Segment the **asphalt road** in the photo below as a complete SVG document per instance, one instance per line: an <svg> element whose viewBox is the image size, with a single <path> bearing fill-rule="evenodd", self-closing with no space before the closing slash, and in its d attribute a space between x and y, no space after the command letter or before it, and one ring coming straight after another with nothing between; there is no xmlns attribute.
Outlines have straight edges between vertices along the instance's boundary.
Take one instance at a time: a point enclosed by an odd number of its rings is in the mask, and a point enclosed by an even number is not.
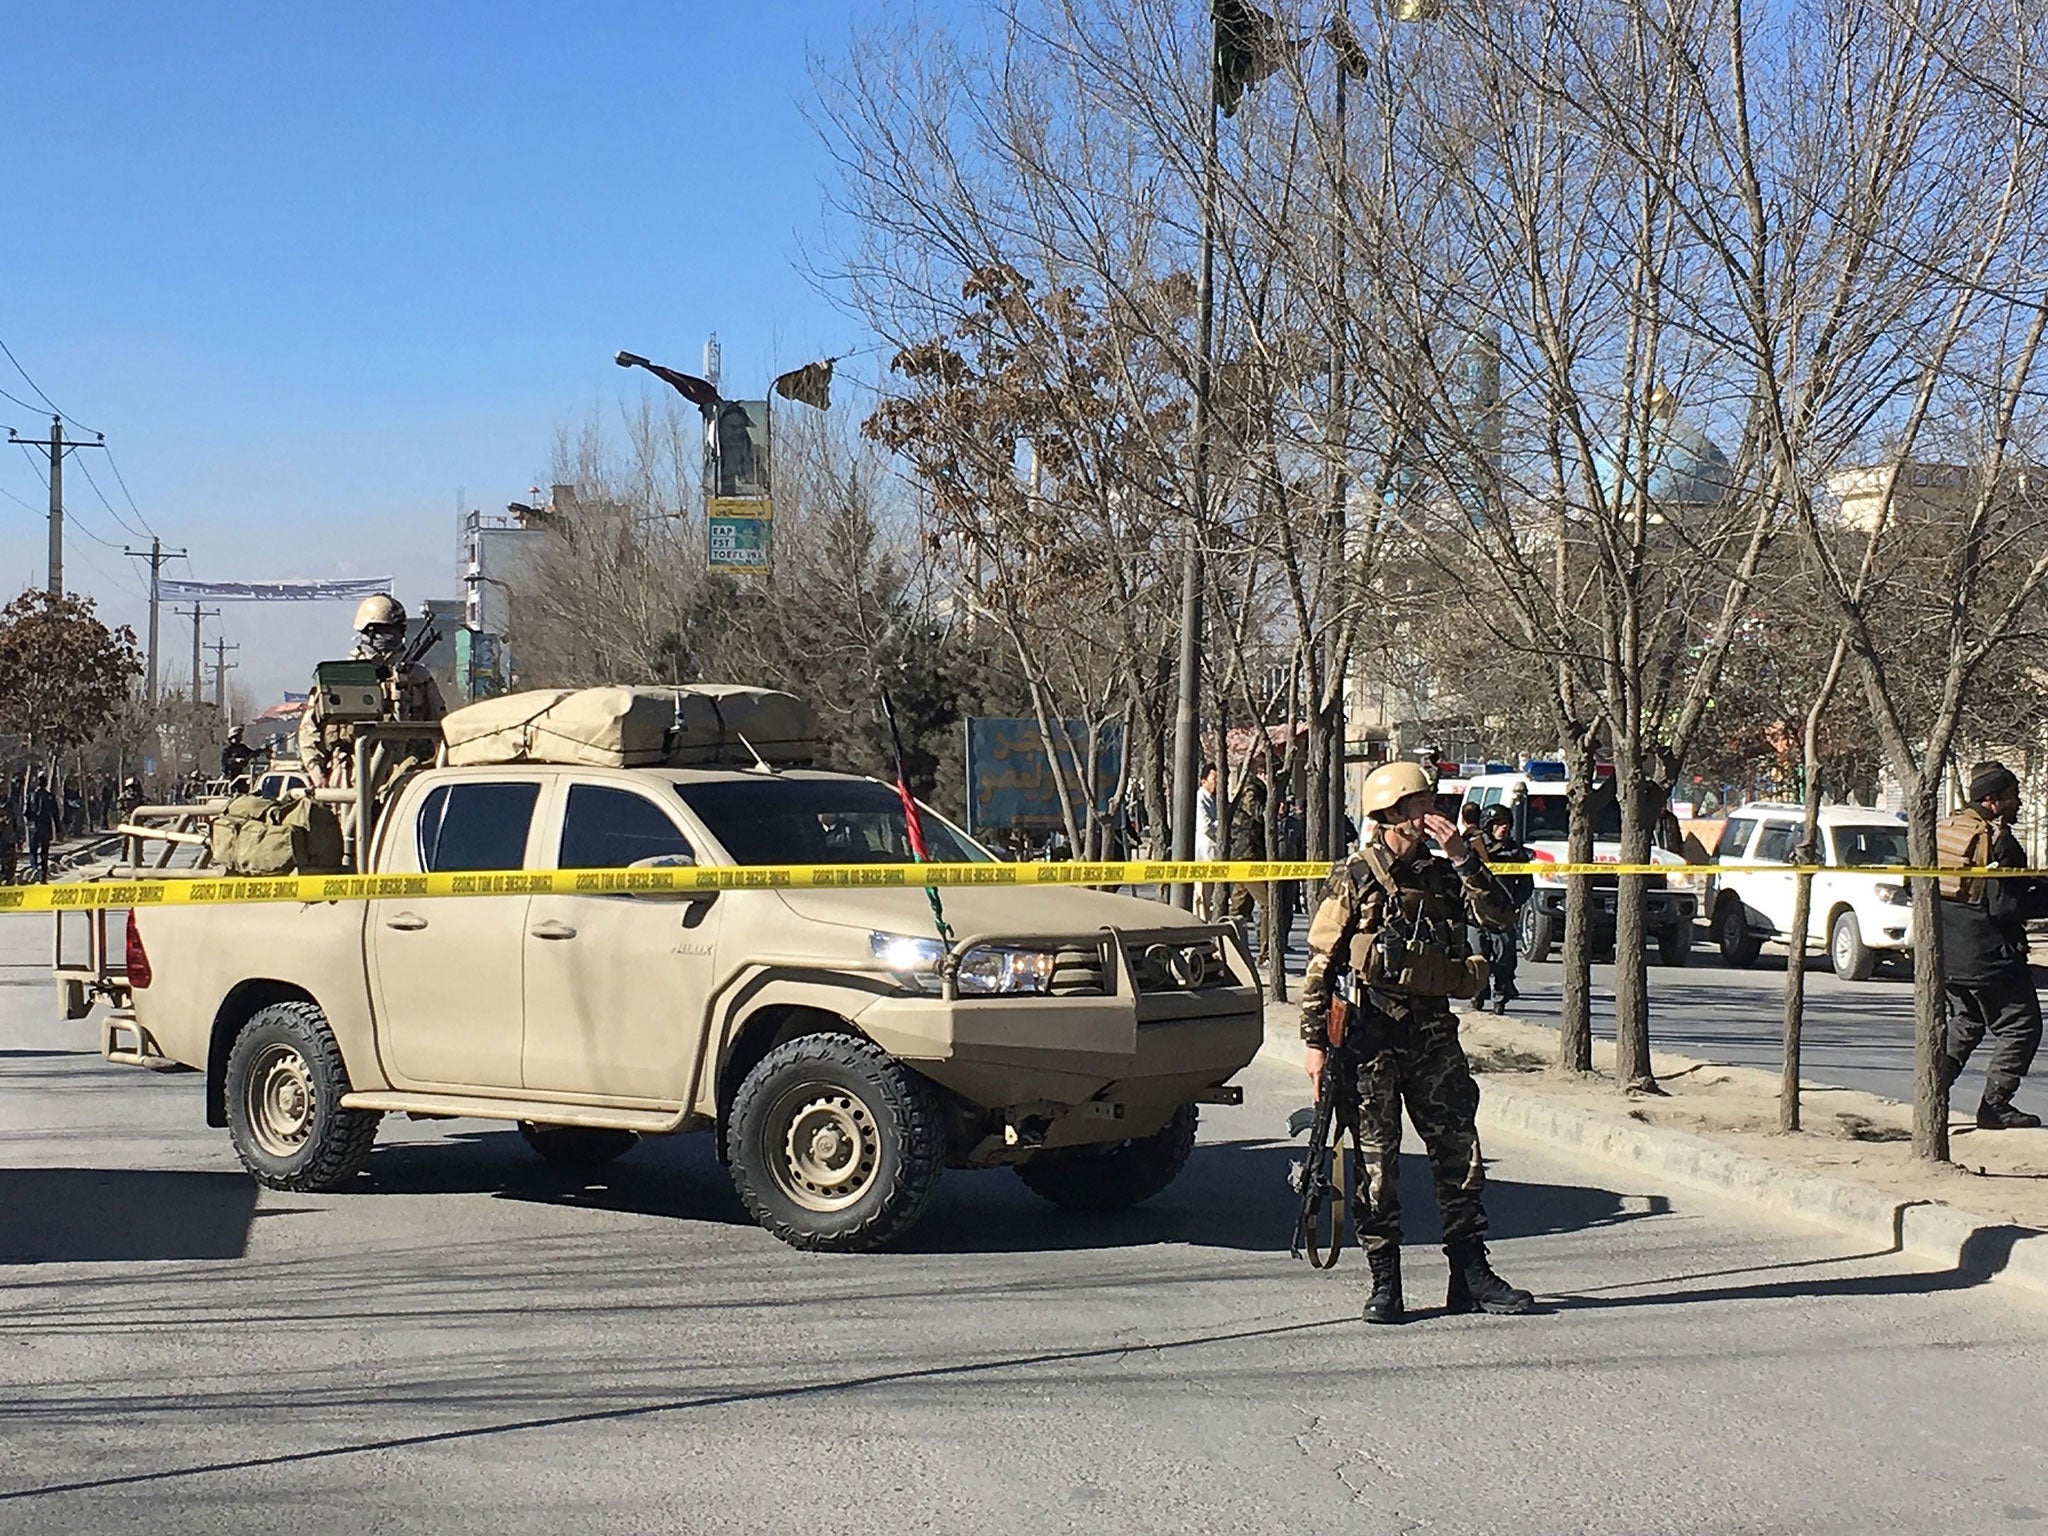
<svg viewBox="0 0 2048 1536"><path fill-rule="evenodd" d="M598 1178L566 1177L539 1165L508 1127L391 1121L358 1190L323 1197L259 1195L201 1119L198 1082L101 1064L87 1026L53 1021L34 918L0 923L0 1532L725 1531L1853 1532L2026 1531L2048 1522L2039 1386L2048 1363L2048 1313L1969 1281L1510 1143L1491 1146L1496 1263L1545 1303L1528 1319L1423 1317L1399 1330L1363 1326L1357 1255L1326 1277L1287 1259L1286 1148L1268 1139L1303 1092L1291 1071L1254 1066L1244 1109L1205 1111L1204 1140L1184 1177L1149 1208L1115 1217L1072 1218L1037 1202L1005 1171L952 1175L907 1252L857 1258L801 1256L746 1224L703 1138L642 1146ZM1432 1199L1409 1158L1410 1294L1426 1307L1442 1298Z"/></svg>

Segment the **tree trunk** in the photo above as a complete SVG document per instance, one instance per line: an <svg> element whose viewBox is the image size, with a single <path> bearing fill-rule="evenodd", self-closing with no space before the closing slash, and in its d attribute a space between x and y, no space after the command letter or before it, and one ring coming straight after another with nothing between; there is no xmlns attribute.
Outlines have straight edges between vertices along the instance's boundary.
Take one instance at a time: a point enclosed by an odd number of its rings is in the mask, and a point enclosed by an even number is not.
<svg viewBox="0 0 2048 1536"><path fill-rule="evenodd" d="M1591 936L1590 879L1584 875L1567 876L1566 917L1561 958L1559 1070L1585 1075L1593 1070L1591 1018ZM1566 753L1568 779L1566 789L1568 816L1567 859L1573 866L1592 862L1594 838L1590 809L1592 759L1589 753Z"/></svg>
<svg viewBox="0 0 2048 1536"><path fill-rule="evenodd" d="M1617 878L1614 999L1616 1038L1616 1085L1624 1091L1659 1093L1650 1056L1646 911L1650 877L1626 873ZM1621 813L1620 859L1624 866L1650 862L1656 786L1646 781L1639 767L1626 762L1629 752L1618 753L1616 791Z"/></svg>
<svg viewBox="0 0 2048 1536"><path fill-rule="evenodd" d="M1783 1002L1782 1053L1779 1105L1779 1131L1786 1133L1801 1131L1800 1075L1807 931L1810 923L1812 887L1812 875L1800 872L1796 876ZM1818 790L1809 786L1807 801L1807 821L1802 847L1810 846L1814 837L1818 808ZM1810 861L1802 854L1797 856L1802 864Z"/></svg>
<svg viewBox="0 0 2048 1536"><path fill-rule="evenodd" d="M1944 1162L1950 1160L1947 1093L1941 1080L1946 1034L1943 958L1939 913L1938 880L1929 876L1910 879L1914 949L1915 1070L1913 1118L1913 1149L1917 1157ZM1933 868L1937 863L1936 831L1940 773L1937 766L1920 775L1920 782L1910 787L1906 809L1910 859L1915 868Z"/></svg>

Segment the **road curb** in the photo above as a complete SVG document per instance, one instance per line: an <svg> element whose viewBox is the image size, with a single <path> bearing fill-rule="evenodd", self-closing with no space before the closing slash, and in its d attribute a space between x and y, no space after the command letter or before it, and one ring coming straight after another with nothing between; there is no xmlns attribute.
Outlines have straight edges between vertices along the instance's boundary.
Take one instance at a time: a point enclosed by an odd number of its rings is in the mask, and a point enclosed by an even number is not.
<svg viewBox="0 0 2048 1536"><path fill-rule="evenodd" d="M1482 1074L1478 1123L1482 1136L1497 1132L1652 1176L1675 1186L1734 1201L1784 1218L1820 1226L1952 1271L1964 1283L1992 1282L2048 1301L2048 1234L1934 1201L1904 1200L1874 1185L1786 1168L1769 1158L1730 1147L1694 1133L1633 1120L1619 1104L1613 1114L1555 1102L1547 1095L1520 1088L1499 1074ZM1292 1023L1268 1020L1260 1057L1300 1071L1305 1057Z"/></svg>

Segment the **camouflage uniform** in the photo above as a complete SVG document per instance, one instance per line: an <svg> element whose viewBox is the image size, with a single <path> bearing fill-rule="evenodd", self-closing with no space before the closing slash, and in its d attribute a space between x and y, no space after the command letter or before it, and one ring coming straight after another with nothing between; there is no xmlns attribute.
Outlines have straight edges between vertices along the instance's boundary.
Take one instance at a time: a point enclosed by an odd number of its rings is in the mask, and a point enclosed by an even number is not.
<svg viewBox="0 0 2048 1536"><path fill-rule="evenodd" d="M1355 1060L1362 1170L1354 1201L1354 1224L1366 1252L1397 1247L1401 1240L1397 1178L1404 1102L1426 1145L1447 1245L1480 1241L1485 1231L1483 1163L1474 1119L1480 1095L1461 1047L1448 996L1411 995L1360 986L1360 1005L1348 1014L1345 1048ZM1324 1044L1334 985L1347 969L1364 976L1370 948L1387 921L1392 898L1364 850L1333 869L1309 929L1309 959L1301 988L1303 1041L1315 1047ZM1467 923L1503 928L1512 922L1513 906L1481 860L1471 855L1457 868L1425 851L1397 861L1376 838L1368 847L1403 893L1404 903L1455 936L1453 953L1463 952Z"/></svg>

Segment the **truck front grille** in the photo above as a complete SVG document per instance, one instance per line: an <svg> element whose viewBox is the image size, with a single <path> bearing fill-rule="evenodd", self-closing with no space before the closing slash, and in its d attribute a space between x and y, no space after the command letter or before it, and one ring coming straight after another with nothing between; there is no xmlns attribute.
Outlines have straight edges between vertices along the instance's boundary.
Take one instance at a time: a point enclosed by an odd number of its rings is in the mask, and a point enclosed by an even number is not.
<svg viewBox="0 0 2048 1536"><path fill-rule="evenodd" d="M1222 941L1212 934L1186 940L1160 939L1126 942L1125 954L1139 993L1199 992L1237 984L1221 945Z"/></svg>

